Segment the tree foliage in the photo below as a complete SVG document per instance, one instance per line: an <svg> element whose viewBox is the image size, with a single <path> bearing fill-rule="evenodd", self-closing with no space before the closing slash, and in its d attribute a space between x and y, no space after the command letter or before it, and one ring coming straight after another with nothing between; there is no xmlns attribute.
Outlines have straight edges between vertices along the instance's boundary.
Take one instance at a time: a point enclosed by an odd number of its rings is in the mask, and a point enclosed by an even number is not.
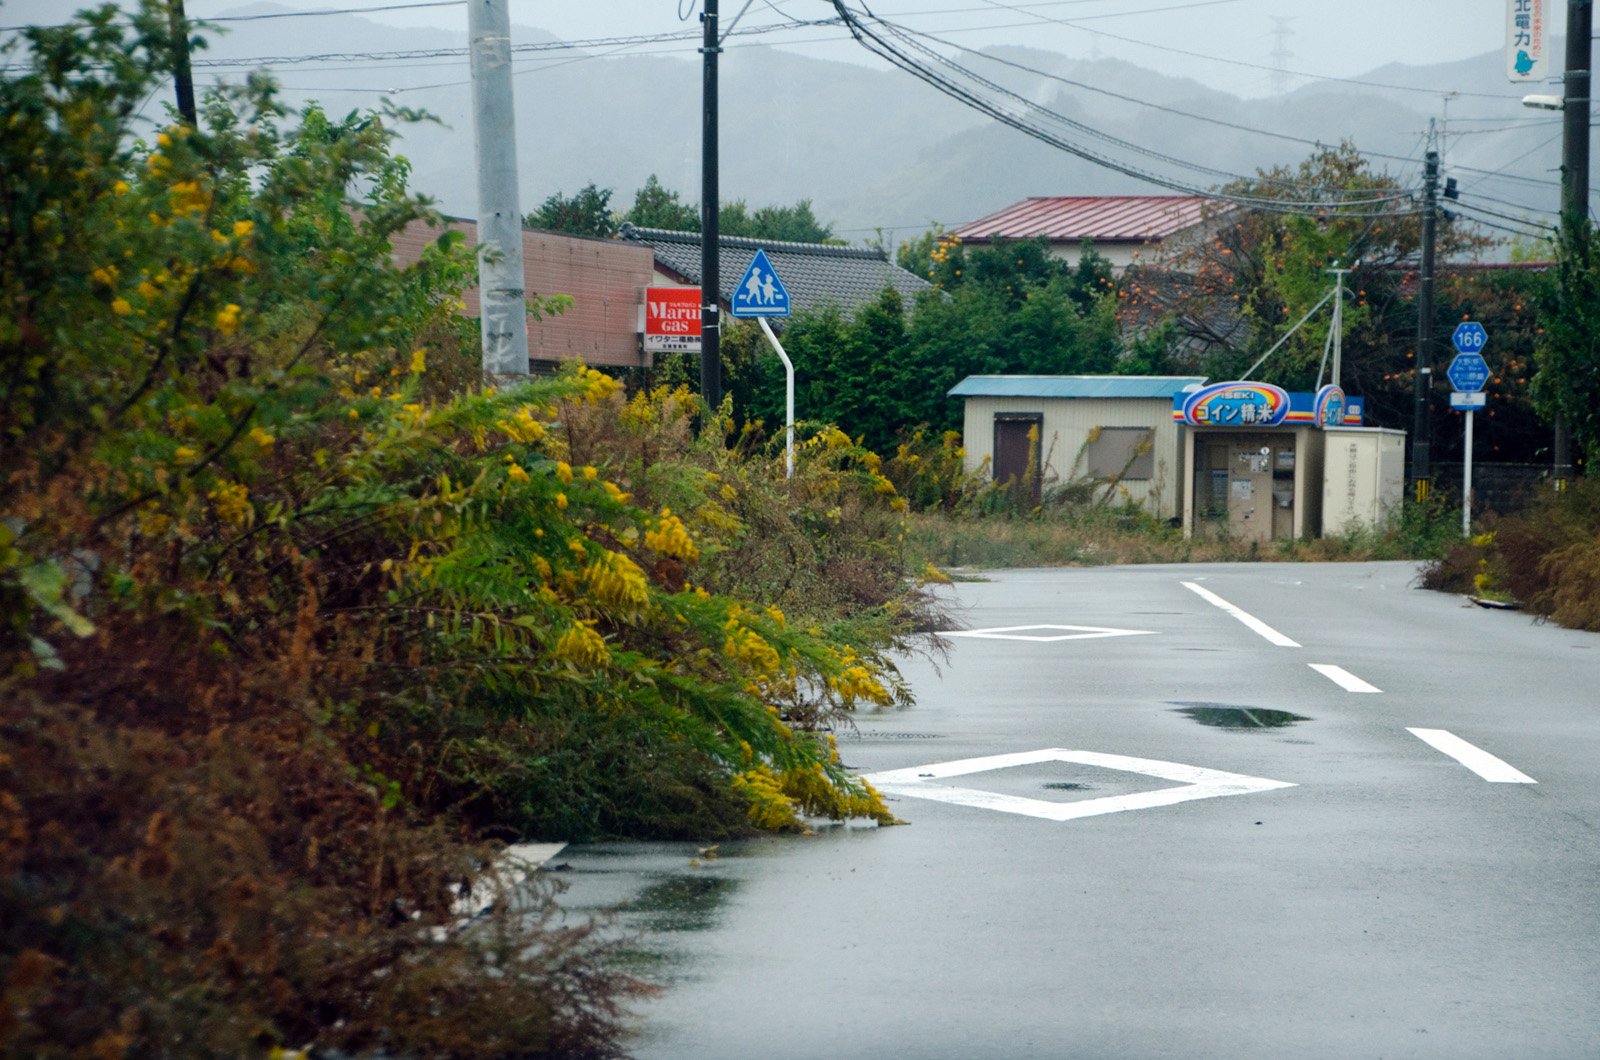
<svg viewBox="0 0 1600 1060"><path fill-rule="evenodd" d="M679 193L663 187L655 174L651 174L642 188L638 189L633 205L624 216L625 221L638 227L695 232L700 231L701 223L698 209L692 204L680 202Z"/></svg>
<svg viewBox="0 0 1600 1060"><path fill-rule="evenodd" d="M131 18L110 6L60 30L29 30L24 70L0 82L0 550L0 1056L271 1056L307 1046L344 1055L487 1057L618 1055L618 1002L643 988L613 971L589 927L559 923L537 883L512 892L484 835L557 837L803 828L801 813L892 819L878 796L841 765L826 733L853 707L905 699L885 656L915 621L896 562L897 497L872 458L835 431L818 433L792 486L771 454L692 434L690 396L663 390L626 401L614 379L578 369L515 389L458 388L479 354L457 309L472 259L448 236L408 270L393 267L389 240L411 222L440 220L406 185L407 164L389 153L389 127L405 113L288 116L264 79L208 98L200 128L171 124L142 142L133 116L170 64L166 9L152 0Z"/></svg>
<svg viewBox="0 0 1600 1060"><path fill-rule="evenodd" d="M805 420L835 423L874 452L892 452L902 432L925 424L938 431L960 427L960 403L945 394L966 375L1008 373L1047 374L1112 372L1118 370L1121 345L1116 328L1109 265L1092 251L1075 267L1050 257L1044 241L1006 242L991 248L964 248L951 240L934 272L947 286L923 293L911 306L891 288L851 313L832 305L797 315L784 328L783 343L797 370L797 409ZM737 411L747 420L781 425L784 414L784 372L757 329L744 324L729 328L723 343L728 388ZM694 366L681 360L664 362L660 371L667 378L691 379Z"/></svg>
<svg viewBox="0 0 1600 1060"><path fill-rule="evenodd" d="M549 196L537 210L525 216L522 223L527 227L561 232L573 235L609 238L615 235L621 224L610 209L611 189L601 189L591 182L569 198L558 191Z"/></svg>
<svg viewBox="0 0 1600 1060"><path fill-rule="evenodd" d="M1125 332L1138 335L1165 324L1174 340L1166 358L1170 370L1235 379L1273 346L1332 289L1331 267L1349 267L1342 334L1344 388L1365 398L1367 423L1410 429L1416 352L1421 220L1401 179L1375 169L1352 145L1322 149L1294 167L1277 167L1221 189L1232 195L1291 203L1303 213L1288 214L1218 203L1191 237L1164 248L1155 260L1130 271L1121 281L1119 315ZM1438 378L1453 354L1448 338L1456 323L1468 317L1482 321L1494 336L1484 353L1491 363L1491 415L1479 418L1479 443L1498 460L1533 460L1545 436L1527 396L1535 306L1543 281L1537 268L1483 269L1476 262L1492 243L1460 219L1439 218L1433 364ZM1331 303L1313 315L1253 376L1295 390L1308 390L1331 377L1324 359L1331 323ZM1462 443L1458 420L1438 394L1431 407L1436 458L1452 459Z"/></svg>
<svg viewBox="0 0 1600 1060"><path fill-rule="evenodd" d="M1586 217L1564 217L1558 240L1554 279L1542 295L1539 318L1543 329L1538 345L1534 395L1541 412L1552 419L1560 416L1590 467L1600 458L1600 255L1597 251L1595 229Z"/></svg>
<svg viewBox="0 0 1600 1060"><path fill-rule="evenodd" d="M722 235L768 240L813 243L836 243L831 225L823 225L816 219L810 199L806 199L789 206L772 205L751 209L743 199L722 203L719 213L719 230ZM621 219L638 227L697 232L701 230L701 219L697 208L681 201L679 193L663 187L653 173L637 192L632 206Z"/></svg>

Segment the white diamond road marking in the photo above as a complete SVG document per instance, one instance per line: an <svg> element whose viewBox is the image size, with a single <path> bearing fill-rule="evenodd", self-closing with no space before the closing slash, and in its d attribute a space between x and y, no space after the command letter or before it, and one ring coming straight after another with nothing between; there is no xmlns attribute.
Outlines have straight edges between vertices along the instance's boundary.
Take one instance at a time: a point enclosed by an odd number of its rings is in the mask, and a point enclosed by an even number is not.
<svg viewBox="0 0 1600 1060"><path fill-rule="evenodd" d="M939 636L984 639L1028 641L1046 643L1073 640L1099 639L1124 636L1154 635L1156 631L1149 631L1087 626L1036 624L1032 625L941 632ZM1024 631L1032 630L1055 631L1037 635L1026 635Z"/></svg>
<svg viewBox="0 0 1600 1060"><path fill-rule="evenodd" d="M870 774L863 778L880 792L1059 821L1064 821L1123 811L1154 808L1198 799L1255 793L1296 786L1291 783L1169 762L1072 749L1049 748L1040 750L951 761ZM1119 796L1113 796L1062 803L940 785L936 781L963 775L1046 762L1062 762L1124 771L1180 782L1183 786Z"/></svg>

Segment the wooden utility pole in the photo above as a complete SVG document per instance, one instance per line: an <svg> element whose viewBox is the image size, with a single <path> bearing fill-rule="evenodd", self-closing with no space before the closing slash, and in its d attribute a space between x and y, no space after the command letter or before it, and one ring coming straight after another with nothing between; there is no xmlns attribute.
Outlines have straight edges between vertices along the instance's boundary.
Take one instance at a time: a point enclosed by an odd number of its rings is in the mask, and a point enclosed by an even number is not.
<svg viewBox="0 0 1600 1060"><path fill-rule="evenodd" d="M1568 0L1563 105L1563 143L1562 226L1587 224L1589 213L1590 100L1592 43L1592 0ZM1563 419L1558 416L1554 425L1553 452L1553 487L1562 491L1573 475L1569 436Z"/></svg>
<svg viewBox="0 0 1600 1060"><path fill-rule="evenodd" d="M1438 151L1431 150L1426 153L1423 195L1421 269L1418 297L1418 331L1414 377L1414 410L1412 448L1412 476L1415 500L1419 503L1425 502L1429 496L1431 481L1431 403L1434 289L1439 161Z"/></svg>
<svg viewBox="0 0 1600 1060"><path fill-rule="evenodd" d="M183 121L192 127L197 125L197 113L190 58L189 30L184 7L183 0L169 0L169 17L174 54L174 72L177 108Z"/></svg>

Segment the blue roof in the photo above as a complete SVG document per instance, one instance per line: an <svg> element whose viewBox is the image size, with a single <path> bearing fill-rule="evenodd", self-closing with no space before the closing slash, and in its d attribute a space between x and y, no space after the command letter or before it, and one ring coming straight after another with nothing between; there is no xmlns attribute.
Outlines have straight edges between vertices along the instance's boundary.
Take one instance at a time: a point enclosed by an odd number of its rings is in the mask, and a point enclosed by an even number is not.
<svg viewBox="0 0 1600 1060"><path fill-rule="evenodd" d="M1078 375L1030 376L1026 375L977 375L967 377L948 392L949 396L970 397L981 396L1047 398L1150 399L1170 400L1188 386L1205 383L1205 377Z"/></svg>

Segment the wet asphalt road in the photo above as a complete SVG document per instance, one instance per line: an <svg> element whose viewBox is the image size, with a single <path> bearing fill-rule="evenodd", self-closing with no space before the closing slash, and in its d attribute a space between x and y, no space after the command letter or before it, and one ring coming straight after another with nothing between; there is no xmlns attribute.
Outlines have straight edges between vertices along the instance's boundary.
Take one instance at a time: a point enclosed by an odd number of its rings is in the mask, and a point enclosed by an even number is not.
<svg viewBox="0 0 1600 1060"><path fill-rule="evenodd" d="M909 828L829 827L812 837L730 844L697 867L689 844L613 844L564 852L569 908L623 907L623 923L641 930L639 970L669 987L640 1010L637 1057L921 1060L1069 1058L1577 1058L1600 1054L1600 639L1412 588L1409 564L1267 564L1016 571L953 587L971 629L1084 625L1145 633L1068 641L958 638L946 662L906 661L919 701L911 710L860 716L860 739L840 740L844 762L868 774L911 769L910 788L966 788L968 805L899 794L891 805ZM1141 808L1133 796L1186 783L1072 758L922 779L918 766L1049 749L1151 760L1293 785ZM1538 783L1492 783L1408 729L1442 729ZM1282 646L1182 584L1193 582L1299 646ZM1057 821L1048 805L1094 800L1110 812ZM1379 692L1352 692L1310 665L1333 666ZM1033 628L1003 634L1046 638L1074 632ZM1274 711L1307 718L1283 727Z"/></svg>

